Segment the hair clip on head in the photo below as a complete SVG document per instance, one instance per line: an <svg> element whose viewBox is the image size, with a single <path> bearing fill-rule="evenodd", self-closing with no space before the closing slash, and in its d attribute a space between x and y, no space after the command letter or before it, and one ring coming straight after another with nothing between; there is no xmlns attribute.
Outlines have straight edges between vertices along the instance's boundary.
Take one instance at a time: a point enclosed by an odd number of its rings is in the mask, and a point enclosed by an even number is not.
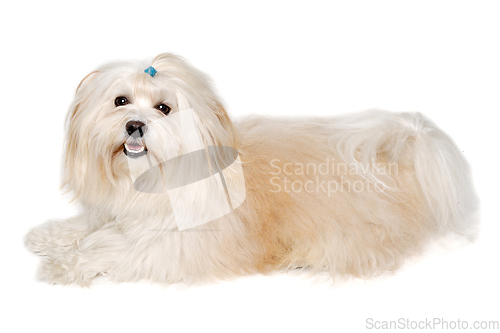
<svg viewBox="0 0 500 333"><path fill-rule="evenodd" d="M154 77L157 72L152 66L150 66L145 70L143 71L148 74L152 77Z"/></svg>

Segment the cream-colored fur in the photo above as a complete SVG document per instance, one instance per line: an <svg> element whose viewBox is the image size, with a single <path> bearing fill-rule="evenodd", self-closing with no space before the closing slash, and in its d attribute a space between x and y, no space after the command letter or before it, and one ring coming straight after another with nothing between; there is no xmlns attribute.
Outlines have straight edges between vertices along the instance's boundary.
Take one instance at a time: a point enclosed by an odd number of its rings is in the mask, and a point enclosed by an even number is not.
<svg viewBox="0 0 500 333"><path fill-rule="evenodd" d="M241 274L307 267L314 271L327 271L333 276L355 276L366 277L399 267L407 257L420 253L432 239L454 232L473 238L477 203L466 161L450 138L425 117L416 113L393 113L376 110L334 118L302 119L278 119L257 117L231 122L206 76L176 55L162 54L149 63L115 63L103 66L82 80L69 112L63 185L84 208L83 214L65 221L50 221L32 230L25 238L27 248L45 257L39 275L48 282L89 284L96 276L105 275L116 281L152 280L167 283L183 281L195 282L213 278L226 278ZM170 105L173 114L192 107L199 120L200 133L206 146L224 146L237 148L245 181L245 201L227 215L196 227L181 231L177 228L168 193L143 193L134 189L128 157L122 151L128 136L124 125L131 120L141 120L149 125L144 137L150 158L158 163L182 154L192 139L173 124L160 122L166 116L154 108L160 102ZM210 202L208 192L196 192L196 209L204 213L217 209ZM235 186L238 175L232 164L225 175L228 186ZM117 108L113 102L117 96L127 96L132 103ZM159 72L153 77L143 72L150 64ZM169 170L161 170L163 178Z"/></svg>

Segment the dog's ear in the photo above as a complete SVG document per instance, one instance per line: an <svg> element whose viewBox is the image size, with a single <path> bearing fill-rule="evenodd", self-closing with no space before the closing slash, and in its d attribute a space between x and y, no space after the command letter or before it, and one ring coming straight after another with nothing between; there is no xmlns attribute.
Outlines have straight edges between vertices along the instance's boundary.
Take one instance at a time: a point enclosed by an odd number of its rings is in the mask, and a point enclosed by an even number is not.
<svg viewBox="0 0 500 333"><path fill-rule="evenodd" d="M77 93L82 89L91 81L95 78L96 74L100 72L98 71L94 71L85 76L79 84L75 92L76 93Z"/></svg>
<svg viewBox="0 0 500 333"><path fill-rule="evenodd" d="M87 170L86 158L88 160L88 153L84 146L78 143L89 139L81 137L87 134L80 131L83 119L78 116L79 110L87 104L89 98L86 89L91 81L95 79L99 71L93 71L84 77L76 89L75 96L66 118L66 135L64 151L63 168L63 177L61 187L66 192L73 191L74 200L81 196Z"/></svg>
<svg viewBox="0 0 500 333"><path fill-rule="evenodd" d="M189 94L181 90L176 93L178 108L181 112L192 108L198 116L202 119L199 123L201 133L205 140L205 145L208 146L214 145L219 146L227 146L237 149L239 142L239 137L235 127L222 104L211 90L204 91L208 94L202 97L197 95L195 89Z"/></svg>
<svg viewBox="0 0 500 333"><path fill-rule="evenodd" d="M82 98L77 96L82 93L91 81L95 79L95 78L99 72L100 71L94 71L85 76L79 84L75 92L75 100L81 100ZM79 101L78 103L74 103L71 107L70 111L67 116L67 123L69 123L74 117L80 105Z"/></svg>
<svg viewBox="0 0 500 333"><path fill-rule="evenodd" d="M79 84L75 92L75 101L76 99L80 99L82 98L77 98L78 95L82 93L91 81L96 77L99 72L100 71L94 71L85 76ZM80 103L74 103L71 107L70 111L67 116L67 123L69 123L74 117L77 111L80 106Z"/></svg>
<svg viewBox="0 0 500 333"><path fill-rule="evenodd" d="M213 110L218 119L228 136L227 140L230 144L228 145L236 149L238 148L240 139L237 131L233 123L229 117L226 111L221 102L215 100Z"/></svg>

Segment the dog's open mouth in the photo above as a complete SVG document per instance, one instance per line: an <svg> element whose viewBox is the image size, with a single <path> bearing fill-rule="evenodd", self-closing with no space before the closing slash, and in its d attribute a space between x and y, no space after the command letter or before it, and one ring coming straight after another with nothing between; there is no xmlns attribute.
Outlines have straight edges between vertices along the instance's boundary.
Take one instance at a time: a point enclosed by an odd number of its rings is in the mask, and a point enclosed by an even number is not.
<svg viewBox="0 0 500 333"><path fill-rule="evenodd" d="M123 144L124 148L123 150L125 155L130 158L136 158L147 154L147 148L143 141L141 140L126 140L128 141Z"/></svg>

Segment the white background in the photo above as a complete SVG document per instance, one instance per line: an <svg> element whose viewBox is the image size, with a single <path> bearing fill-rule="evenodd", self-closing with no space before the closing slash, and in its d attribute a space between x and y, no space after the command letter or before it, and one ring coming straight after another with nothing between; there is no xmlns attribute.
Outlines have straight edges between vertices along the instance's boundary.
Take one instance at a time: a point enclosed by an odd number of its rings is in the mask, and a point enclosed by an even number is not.
<svg viewBox="0 0 500 333"><path fill-rule="evenodd" d="M0 249L1 261L1 332L204 332L215 331L364 332L367 318L378 320L441 318L448 321L499 320L499 209L498 142L500 102L500 3L492 1L384 1L302 2L252 1L245 4L233 1L101 1L4 1L0 7L1 60L2 182ZM39 259L23 248L22 238L28 230L48 219L72 216L77 209L58 191L65 114L79 81L97 66L110 60L151 58L164 51L180 54L212 77L233 118L255 113L272 116L332 115L375 107L397 111L419 110L427 115L455 139L473 167L476 185L482 204L482 233L475 244L452 251L438 251L410 263L395 275L366 281L354 280L334 285L305 277L284 274L245 277L202 287L162 286L145 283L114 284L102 283L89 288L51 286L34 278Z"/></svg>

